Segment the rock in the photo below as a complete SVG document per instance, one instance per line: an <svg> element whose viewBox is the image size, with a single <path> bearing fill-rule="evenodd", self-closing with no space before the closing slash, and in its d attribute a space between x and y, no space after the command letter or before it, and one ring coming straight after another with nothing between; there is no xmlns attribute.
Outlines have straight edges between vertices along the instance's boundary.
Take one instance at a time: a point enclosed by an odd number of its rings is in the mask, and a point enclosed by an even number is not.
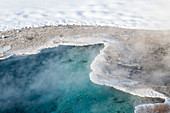
<svg viewBox="0 0 170 113"><path fill-rule="evenodd" d="M154 105L153 112L156 113L169 113L170 111L170 106L167 104L157 104L159 105Z"/></svg>
<svg viewBox="0 0 170 113"><path fill-rule="evenodd" d="M0 58L4 57L4 54L0 54Z"/></svg>
<svg viewBox="0 0 170 113"><path fill-rule="evenodd" d="M7 36L3 35L1 37L2 39L7 38L9 38Z"/></svg>
<svg viewBox="0 0 170 113"><path fill-rule="evenodd" d="M53 44L59 44L61 42L55 41L53 41Z"/></svg>
<svg viewBox="0 0 170 113"><path fill-rule="evenodd" d="M33 37L26 37L26 39L30 41L33 40Z"/></svg>
<svg viewBox="0 0 170 113"><path fill-rule="evenodd" d="M16 32L21 32L21 30L17 30Z"/></svg>
<svg viewBox="0 0 170 113"><path fill-rule="evenodd" d="M154 104L148 104L140 105L136 107L135 106L135 111L133 112L138 113L170 113L170 108L169 104L162 103L160 104L161 103L158 103Z"/></svg>

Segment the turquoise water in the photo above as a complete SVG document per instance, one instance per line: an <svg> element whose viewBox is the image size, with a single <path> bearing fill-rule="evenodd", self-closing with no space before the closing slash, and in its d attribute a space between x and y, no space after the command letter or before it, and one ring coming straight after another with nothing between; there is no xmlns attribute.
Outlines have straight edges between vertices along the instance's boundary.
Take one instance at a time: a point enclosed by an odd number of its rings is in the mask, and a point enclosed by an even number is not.
<svg viewBox="0 0 170 113"><path fill-rule="evenodd" d="M24 113L22 112L31 113L89 113L132 113L134 108L133 106L134 102L138 101L140 98L123 92L110 87L105 86L97 85L91 82L89 78L89 73L91 72L90 65L93 60L94 60L95 56L99 54L99 50L103 49L103 45L94 45L92 46L77 47L71 46L60 46L56 48L46 49L40 53L35 55L13 57L6 60L0 61L0 112L19 113Z"/></svg>

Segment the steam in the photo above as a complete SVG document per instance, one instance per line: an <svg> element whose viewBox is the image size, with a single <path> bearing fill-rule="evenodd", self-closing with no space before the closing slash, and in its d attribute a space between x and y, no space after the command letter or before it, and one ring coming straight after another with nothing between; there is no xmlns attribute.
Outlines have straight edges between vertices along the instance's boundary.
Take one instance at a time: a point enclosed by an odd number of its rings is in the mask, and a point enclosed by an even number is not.
<svg viewBox="0 0 170 113"><path fill-rule="evenodd" d="M97 45L93 46L82 47L64 46L60 46L56 48L49 49L43 50L40 54L27 56L23 56L11 58L6 60L0 61L0 107L2 111L5 110L10 110L14 108L17 108L22 111L22 109L26 110L30 110L29 106L33 105L36 109L40 104L43 109L46 107L43 108L43 103L47 104L54 99L57 103L57 98L70 92L70 90L74 92L74 88L69 88L77 84L77 88L81 88L86 87L87 81L84 80L84 78L89 76L80 76L85 74L88 75L88 72L76 71L77 70L81 70L82 67L89 69L90 62L93 60L97 53L99 53L98 49L102 47L101 45ZM79 82L76 82L77 73L79 76ZM96 52L96 48L98 48Z"/></svg>
<svg viewBox="0 0 170 113"><path fill-rule="evenodd" d="M116 50L110 52L110 56L114 54L117 58L118 59L113 58L118 65L115 68L113 73L119 74L116 72L121 69L121 71L124 70L122 74L120 75L123 75L135 80L144 82L154 84L158 86L167 86L168 83L170 83L170 38L166 37L161 37L157 36L159 37L132 37L128 40L124 41L119 41L115 46ZM108 51L112 51L110 50L108 49ZM114 69L109 69L112 70Z"/></svg>

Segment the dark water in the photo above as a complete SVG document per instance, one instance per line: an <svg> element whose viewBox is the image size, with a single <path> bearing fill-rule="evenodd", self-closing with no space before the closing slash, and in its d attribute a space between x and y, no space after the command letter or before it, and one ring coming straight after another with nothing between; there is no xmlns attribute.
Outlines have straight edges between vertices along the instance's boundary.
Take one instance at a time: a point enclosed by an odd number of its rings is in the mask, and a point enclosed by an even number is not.
<svg viewBox="0 0 170 113"><path fill-rule="evenodd" d="M60 46L56 48L48 49L43 50L41 53L34 55L14 57L6 60L0 61L0 112L19 113L51 113L49 112L58 113L132 113L134 108L133 103L141 99L140 98L120 91L110 87L105 86L97 85L91 82L89 78L89 73L91 72L90 65L93 60L94 60L95 56L99 54L99 50L103 49L103 45L95 45L93 46L76 47L72 46Z"/></svg>

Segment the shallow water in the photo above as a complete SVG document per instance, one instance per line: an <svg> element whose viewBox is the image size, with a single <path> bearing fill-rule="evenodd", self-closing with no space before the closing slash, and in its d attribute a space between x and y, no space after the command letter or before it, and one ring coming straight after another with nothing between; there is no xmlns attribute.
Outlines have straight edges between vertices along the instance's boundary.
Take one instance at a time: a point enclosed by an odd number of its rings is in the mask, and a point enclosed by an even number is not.
<svg viewBox="0 0 170 113"><path fill-rule="evenodd" d="M41 53L34 55L15 57L6 60L0 61L0 112L9 112L16 113L23 112L32 113L37 112L70 113L74 112L75 113L132 113L134 108L134 103L140 100L140 98L123 92L110 87L105 86L97 85L91 82L89 78L89 73L91 72L90 65L93 60L94 60L95 56L99 54L99 50L103 49L103 45L99 45L87 46L82 47L66 46L60 46L56 48L46 49L41 52Z"/></svg>

